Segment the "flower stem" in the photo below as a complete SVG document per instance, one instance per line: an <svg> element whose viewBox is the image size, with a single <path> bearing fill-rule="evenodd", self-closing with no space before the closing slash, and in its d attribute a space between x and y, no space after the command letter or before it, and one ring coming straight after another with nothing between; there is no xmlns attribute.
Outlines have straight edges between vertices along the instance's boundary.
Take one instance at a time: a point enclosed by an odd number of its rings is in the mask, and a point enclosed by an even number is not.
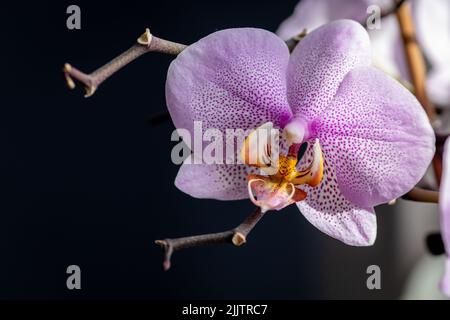
<svg viewBox="0 0 450 320"><path fill-rule="evenodd" d="M155 243L161 246L164 252L163 261L163 269L166 271L170 269L171 265L171 259L173 252L179 250L187 248L211 244L228 243L236 246L240 246L244 244L248 235L264 215L264 214L259 207L239 225L234 229L222 232L191 236L170 239L156 240Z"/></svg>
<svg viewBox="0 0 450 320"><path fill-rule="evenodd" d="M403 194L402 199L421 202L432 203L438 203L439 201L439 192L437 191L428 190L416 187L404 195Z"/></svg>
<svg viewBox="0 0 450 320"><path fill-rule="evenodd" d="M188 46L181 44L159 38L152 35L147 28L144 33L137 39L137 43L123 53L90 74L86 74L67 63L64 66L63 70L68 87L74 90L75 86L74 79L82 83L85 87L86 92L85 97L88 97L93 95L100 84L102 83L116 72L131 62L147 52L158 52L173 55L177 55Z"/></svg>
<svg viewBox="0 0 450 320"><path fill-rule="evenodd" d="M423 107L428 116L429 120L433 124L437 117L436 109L435 108L428 98L425 85L426 77L426 65L420 48L416 39L414 24L408 3L402 3L396 12L396 15L401 33L410 76L416 97ZM442 174L442 160L437 152L435 154L432 163L437 183L439 186Z"/></svg>

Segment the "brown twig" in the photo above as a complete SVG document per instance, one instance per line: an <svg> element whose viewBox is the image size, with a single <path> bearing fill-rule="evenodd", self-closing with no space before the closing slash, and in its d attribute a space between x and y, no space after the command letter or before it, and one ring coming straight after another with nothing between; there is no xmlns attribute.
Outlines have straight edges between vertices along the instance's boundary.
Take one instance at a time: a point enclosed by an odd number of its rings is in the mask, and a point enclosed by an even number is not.
<svg viewBox="0 0 450 320"><path fill-rule="evenodd" d="M421 51L416 39L414 24L408 3L402 3L396 12L396 15L401 33L410 76L416 97L423 107L428 116L429 120L433 124L436 119L437 114L435 108L428 98L426 91L425 80L426 82L426 65ZM442 173L442 161L438 153L435 154L432 162L436 180L439 186Z"/></svg>
<svg viewBox="0 0 450 320"><path fill-rule="evenodd" d="M129 49L103 66L96 70L90 74L86 74L67 63L64 66L63 71L68 87L72 89L75 88L75 84L74 80L81 82L85 87L86 92L85 97L92 96L95 92L99 85L116 72L140 56L148 52L158 52L173 55L177 55L188 46L185 45L162 39L152 35L149 29L146 29L144 33L137 39L137 43Z"/></svg>
<svg viewBox="0 0 450 320"><path fill-rule="evenodd" d="M192 247L212 244L227 243L237 246L243 245L246 241L248 235L264 215L264 214L259 207L238 226L234 229L222 232L200 235L177 238L160 240L156 240L155 243L162 247L164 251L163 263L163 267L165 271L169 270L171 266L171 258L174 251Z"/></svg>
<svg viewBox="0 0 450 320"><path fill-rule="evenodd" d="M439 201L439 192L437 191L428 190L416 187L404 195L403 194L402 199L407 200L422 202L431 203L438 203Z"/></svg>

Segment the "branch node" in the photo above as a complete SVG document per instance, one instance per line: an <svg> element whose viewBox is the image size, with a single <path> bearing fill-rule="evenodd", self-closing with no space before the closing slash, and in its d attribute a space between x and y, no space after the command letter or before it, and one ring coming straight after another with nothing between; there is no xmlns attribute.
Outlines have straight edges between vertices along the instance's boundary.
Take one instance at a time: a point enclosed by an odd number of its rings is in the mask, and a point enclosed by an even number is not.
<svg viewBox="0 0 450 320"><path fill-rule="evenodd" d="M71 89L74 89L76 86L74 79L84 85L85 93L84 97L88 97L92 96L95 92L97 88L95 84L95 78L91 74L87 74L73 67L69 63L65 63L63 67L63 71L67 86Z"/></svg>
<svg viewBox="0 0 450 320"><path fill-rule="evenodd" d="M149 28L146 28L144 33L136 40L137 42L130 48L93 72L88 74L81 71L67 63L64 66L63 70L67 86L71 89L75 88L76 82L81 82L85 87L86 92L84 97L89 97L93 95L98 87L107 79L113 75L113 74L144 54L150 52L158 52L173 55L177 55L187 47L186 45L155 37L151 33Z"/></svg>
<svg viewBox="0 0 450 320"><path fill-rule="evenodd" d="M95 92L97 88L93 85L87 85L83 88L85 89L85 93L84 97L87 98L93 95Z"/></svg>
<svg viewBox="0 0 450 320"><path fill-rule="evenodd" d="M240 246L246 243L246 239L245 235L240 232L235 232L232 238L232 243L236 246Z"/></svg>
<svg viewBox="0 0 450 320"><path fill-rule="evenodd" d="M164 271L168 271L170 269L171 265L171 258L173 251L173 247L168 240L155 240L155 244L159 245L163 250L164 254L163 261L163 269Z"/></svg>
<svg viewBox="0 0 450 320"><path fill-rule="evenodd" d="M75 88L75 84L73 80L70 75L71 69L72 71L72 67L69 63L65 63L63 69L64 75L66 82L67 86L71 89L73 90Z"/></svg>
<svg viewBox="0 0 450 320"><path fill-rule="evenodd" d="M264 215L264 214L258 206L254 212L247 217L240 225L233 229L221 232L205 234L176 238L169 238L162 240L157 240L154 242L163 249L164 256L163 257L163 267L165 271L169 270L171 263L171 257L174 252L182 249L201 246L211 244L227 243L232 244L235 246L240 246L246 243L246 237Z"/></svg>
<svg viewBox="0 0 450 320"><path fill-rule="evenodd" d="M152 35L150 32L149 28L146 28L144 33L137 39L137 43L141 45L148 47L146 48L150 47L150 46L152 39Z"/></svg>

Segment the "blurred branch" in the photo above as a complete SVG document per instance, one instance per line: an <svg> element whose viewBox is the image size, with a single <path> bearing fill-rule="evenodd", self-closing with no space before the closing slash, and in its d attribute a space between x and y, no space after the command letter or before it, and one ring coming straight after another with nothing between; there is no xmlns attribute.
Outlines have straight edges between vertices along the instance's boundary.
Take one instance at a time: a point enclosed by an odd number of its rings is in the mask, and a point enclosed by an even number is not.
<svg viewBox="0 0 450 320"><path fill-rule="evenodd" d="M437 191L432 191L416 187L404 195L403 194L402 199L407 200L422 202L431 203L438 203L439 201L439 192Z"/></svg>
<svg viewBox="0 0 450 320"><path fill-rule="evenodd" d="M427 114L432 125L435 120L437 115L435 107L431 103L428 98L425 85L426 77L426 65L421 51L416 38L414 24L408 3L402 3L396 12L396 16L398 21L401 33L410 76L414 89L415 95ZM442 161L438 153L435 153L432 164L438 186L440 183L442 172Z"/></svg>
<svg viewBox="0 0 450 320"><path fill-rule="evenodd" d="M74 80L81 82L84 86L86 91L85 98L93 95L100 84L102 83L116 72L131 62L147 52L158 52L167 54L176 55L183 51L187 46L182 44L176 43L153 36L147 28L144 33L137 39L137 43L129 49L106 64L90 74L86 74L67 63L64 66L63 71L68 86L71 90L75 88L75 84Z"/></svg>
<svg viewBox="0 0 450 320"><path fill-rule="evenodd" d="M295 36L294 36L288 40L285 41L286 44L289 50L289 52L292 52L300 41L307 35L307 29L303 29L300 33Z"/></svg>
<svg viewBox="0 0 450 320"><path fill-rule="evenodd" d="M173 252L187 248L212 244L227 243L232 244L236 246L240 246L245 243L248 235L264 215L259 207L238 226L234 229L222 232L200 235L177 238L172 239L156 240L155 243L161 246L164 252L163 263L163 267L165 271L169 270L171 266L171 259Z"/></svg>

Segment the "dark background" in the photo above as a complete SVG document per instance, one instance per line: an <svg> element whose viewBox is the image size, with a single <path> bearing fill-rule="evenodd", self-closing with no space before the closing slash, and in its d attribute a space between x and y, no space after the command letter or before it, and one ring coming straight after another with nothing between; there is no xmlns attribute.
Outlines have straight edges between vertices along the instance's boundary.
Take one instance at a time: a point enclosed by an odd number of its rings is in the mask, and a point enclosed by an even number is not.
<svg viewBox="0 0 450 320"><path fill-rule="evenodd" d="M150 126L146 120L149 115L165 110L164 86L167 68L173 57L150 53L134 62L102 85L93 97L84 99L81 90L71 91L66 88L60 72L64 63L69 62L85 71L91 71L128 48L147 26L157 36L187 44L219 29L249 26L275 31L280 22L291 13L297 1L241 1L129 1L41 1L27 4L20 2L1 3L1 33L0 196L0 299L93 298L206 298L211 299L394 298L399 295L403 278L394 262L392 209L378 210L379 232L375 246L368 248L348 247L318 231L304 219L295 206L267 216L252 233L245 247L220 246L191 249L175 253L172 270L165 273L161 267L161 250L152 242L156 239L224 230L236 226L253 208L249 201L225 202L193 199L175 188L173 182L178 169L170 160L172 123ZM366 267L372 264L380 265L383 274L381 291L369 291L366 287ZM66 267L72 264L80 265L82 272L82 289L70 291L66 287ZM81 30L67 30L66 25L66 7L74 3L81 7Z"/></svg>

